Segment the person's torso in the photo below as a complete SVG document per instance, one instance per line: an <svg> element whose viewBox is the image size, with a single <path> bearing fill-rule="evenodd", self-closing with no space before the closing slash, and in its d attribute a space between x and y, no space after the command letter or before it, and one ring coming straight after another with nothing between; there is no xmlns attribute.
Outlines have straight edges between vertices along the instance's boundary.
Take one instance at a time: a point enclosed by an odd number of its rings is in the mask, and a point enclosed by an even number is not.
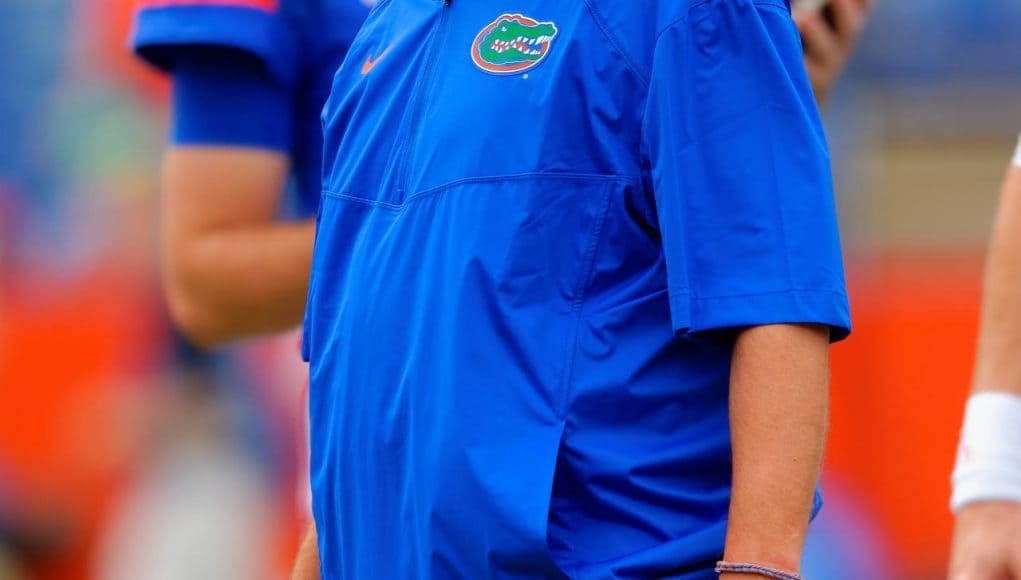
<svg viewBox="0 0 1021 580"><path fill-rule="evenodd" d="M433 0L384 0L370 15L336 78L324 114L326 160L304 347L312 363L313 484L324 574L327 578L556 577L546 551L552 551L561 569L577 568L576 577L587 577L582 565L633 551L637 555L618 569L680 570L675 577L706 577L705 565L721 544L729 487L726 391L730 346L674 334L671 325L661 240L640 147L647 82L638 72L649 62L627 62L636 47L654 43L656 21L637 9L618 34L649 33L624 51L604 28L627 9L602 17L592 2ZM549 523L551 488L554 504L572 495L569 471L578 475L597 500ZM652 487L637 501L625 480L646 478ZM704 503L688 515L673 509L697 498ZM565 544L546 546L547 530ZM651 437L662 453L641 448ZM649 546L658 546L658 556L640 555Z"/></svg>
<svg viewBox="0 0 1021 580"><path fill-rule="evenodd" d="M330 156L325 165L324 189L383 204L403 205L409 198L460 179L543 173L609 175L638 180L638 129L645 89L637 77L621 60L583 2L565 3L531 2L513 4L456 0L449 7L443 0L383 1L374 11L337 79L324 118Z"/></svg>

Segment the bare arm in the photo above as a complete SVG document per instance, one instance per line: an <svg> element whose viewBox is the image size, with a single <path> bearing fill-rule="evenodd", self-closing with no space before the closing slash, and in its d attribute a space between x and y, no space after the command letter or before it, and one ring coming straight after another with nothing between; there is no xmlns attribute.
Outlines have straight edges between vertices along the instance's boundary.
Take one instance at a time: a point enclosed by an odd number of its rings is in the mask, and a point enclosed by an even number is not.
<svg viewBox="0 0 1021 580"><path fill-rule="evenodd" d="M292 580L319 580L320 576L317 540L317 535L315 524L311 523L297 555L292 573Z"/></svg>
<svg viewBox="0 0 1021 580"><path fill-rule="evenodd" d="M734 476L725 557L728 561L755 563L791 571L799 569L815 489L819 476L827 426L828 388L828 331L821 327L805 325L775 325L750 328L739 335L733 355L730 399ZM725 575L721 577L741 580L749 575Z"/></svg>
<svg viewBox="0 0 1021 580"><path fill-rule="evenodd" d="M300 323L306 295L315 225L311 220L293 223L275 221L288 173L288 159L284 153L248 148L182 146L169 149L164 160L164 187L162 221L162 246L165 294L175 323L198 345L208 347L241 336L287 329Z"/></svg>
<svg viewBox="0 0 1021 580"><path fill-rule="evenodd" d="M1021 166L1009 170L1004 184L987 259L981 323L973 387L973 394L985 392L1003 392L1021 396ZM949 577L959 580L1021 579L1021 503L1007 501L984 501L967 505L957 513Z"/></svg>
<svg viewBox="0 0 1021 580"><path fill-rule="evenodd" d="M1003 188L987 260L981 323L974 379L974 392L997 390L1021 395L1021 167L1012 167L1008 172Z"/></svg>

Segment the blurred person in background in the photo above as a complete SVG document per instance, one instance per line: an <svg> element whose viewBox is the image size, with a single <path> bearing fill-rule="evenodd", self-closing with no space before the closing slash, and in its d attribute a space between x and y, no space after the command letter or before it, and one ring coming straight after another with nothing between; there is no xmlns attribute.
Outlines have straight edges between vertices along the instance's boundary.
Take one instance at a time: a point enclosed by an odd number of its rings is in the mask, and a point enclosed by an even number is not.
<svg viewBox="0 0 1021 580"><path fill-rule="evenodd" d="M330 90L330 81L366 15L368 5L359 0L193 0L169 3L158 0L143 0L137 15L133 44L138 55L171 75L173 86L171 135L163 166L162 249L165 292L173 319L193 342L206 348L237 338L292 329L301 322L314 232L313 219L320 193L322 146L320 112ZM285 192L293 184L292 212L298 220L280 219Z"/></svg>
<svg viewBox="0 0 1021 580"><path fill-rule="evenodd" d="M967 404L953 479L952 507L956 516L950 571L951 580L1021 580L1021 145L1020 141L1003 186L987 259L981 323L972 394Z"/></svg>
<svg viewBox="0 0 1021 580"><path fill-rule="evenodd" d="M163 387L154 391L157 399L148 403L137 418L146 428L138 433L140 465L131 485L111 509L90 578L97 580L219 580L223 579L272 580L281 577L282 568L270 562L275 534L271 496L243 439L243 430L237 424L241 418L218 382L221 378L203 366L205 359L196 359L190 369L183 364Z"/></svg>
<svg viewBox="0 0 1021 580"><path fill-rule="evenodd" d="M314 508L323 578L534 577L637 577L716 578L712 562L724 553L723 577L798 577L741 563L797 571L810 515L824 432L828 343L850 332L828 163L818 113L786 2L770 0L666 1L642 11L627 3L531 3L529 14L503 14L496 2L392 0L376 9L337 76L324 114L326 137L323 198L306 315L304 354L310 360ZM802 151L796 158L767 152Z"/></svg>
<svg viewBox="0 0 1021 580"><path fill-rule="evenodd" d="M817 100L821 106L826 103L836 82L851 56L855 45L864 27L873 0L795 0L793 4L795 20L801 33L806 67Z"/></svg>
<svg viewBox="0 0 1021 580"><path fill-rule="evenodd" d="M162 252L165 294L173 320L194 343L207 348L234 339L295 328L300 323L305 302L314 232L314 215L321 191L322 138L320 114L330 90L331 80L373 1L369 0L257 0L165 2L144 0L137 16L133 45L139 56L172 75L173 97L170 145L163 162ZM283 201L289 202L289 216L298 219L281 219ZM296 195L285 200L288 189Z"/></svg>
<svg viewBox="0 0 1021 580"><path fill-rule="evenodd" d="M47 560L66 549L72 534L70 523L59 516L18 500L25 497L24 493L14 489L11 483L6 480L3 462L0 460L0 580L17 580L33 577L29 572L37 567L31 564Z"/></svg>

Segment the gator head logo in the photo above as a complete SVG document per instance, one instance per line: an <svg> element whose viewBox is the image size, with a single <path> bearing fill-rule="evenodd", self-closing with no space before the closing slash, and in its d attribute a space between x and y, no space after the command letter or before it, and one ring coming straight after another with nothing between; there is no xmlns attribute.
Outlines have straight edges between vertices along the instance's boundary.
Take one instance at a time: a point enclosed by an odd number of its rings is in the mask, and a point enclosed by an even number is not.
<svg viewBox="0 0 1021 580"><path fill-rule="evenodd" d="M540 22L520 14L504 14L481 30L475 39L471 52L472 59L477 66L487 72L503 75L521 73L537 66L548 55L553 40L559 31L553 22Z"/></svg>

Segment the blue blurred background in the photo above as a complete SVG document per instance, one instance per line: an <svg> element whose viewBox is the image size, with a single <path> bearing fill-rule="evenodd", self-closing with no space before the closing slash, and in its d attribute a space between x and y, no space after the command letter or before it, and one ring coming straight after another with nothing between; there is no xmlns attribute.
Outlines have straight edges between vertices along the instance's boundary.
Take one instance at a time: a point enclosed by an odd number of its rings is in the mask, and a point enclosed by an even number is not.
<svg viewBox="0 0 1021 580"><path fill-rule="evenodd" d="M131 0L4 0L0 5L0 284L0 579L39 578L255 579L284 577L305 517L295 490L299 485L303 375L293 336L266 338L209 355L192 352L172 334L159 293L157 255L158 172L167 116L166 84L132 60L126 49ZM999 184L1021 126L1021 4L1015 0L879 0L856 57L825 113L842 217L856 327L854 338L834 349L833 428L825 478L827 507L813 528L805 565L813 579L939 578L945 571L951 522L947 506L953 450L970 375L983 254Z"/></svg>

